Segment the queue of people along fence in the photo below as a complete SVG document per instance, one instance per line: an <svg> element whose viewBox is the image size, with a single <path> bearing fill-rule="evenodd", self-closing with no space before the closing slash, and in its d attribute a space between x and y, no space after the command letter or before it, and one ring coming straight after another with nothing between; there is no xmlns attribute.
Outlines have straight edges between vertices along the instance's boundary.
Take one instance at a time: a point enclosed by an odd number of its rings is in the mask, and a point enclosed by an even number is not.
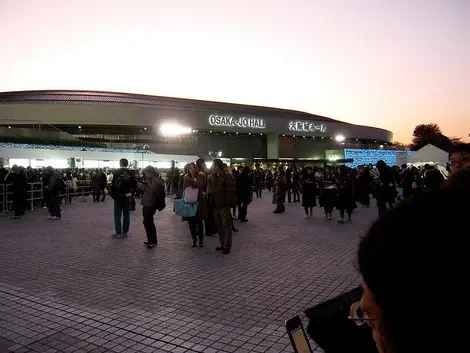
<svg viewBox="0 0 470 353"><path fill-rule="evenodd" d="M247 222L248 209L254 198L262 198L266 188L275 205L274 214L286 213L285 202L302 204L307 219L314 218L313 207L321 206L326 223L334 219L341 224L352 222L356 206L371 207L371 195L375 200L379 216L360 243L357 254L358 269L363 279L363 296L359 305L355 305L350 318L359 324L367 323L372 329L373 337L380 352L441 352L451 344L466 344L466 335L448 334L436 322L436 305L445 304L444 320L454 323L465 317L461 312L469 263L464 242L468 233L467 219L470 212L470 144L457 144L449 154L449 176L446 180L439 170L429 165L419 168L407 166L387 166L382 160L373 165L364 165L353 169L342 165L338 167L284 166L266 171L259 167L240 166L230 171L220 159L214 159L210 170L202 159L187 165L182 172L174 168L164 179L152 165L140 171L128 170L128 160L120 160L121 168L108 173L98 170L55 170L51 167L41 170L13 166L10 170L0 169L0 177L8 186L12 202L12 219L20 219L24 216L28 189L28 183L41 182L43 198L34 205L48 207L50 221L61 220L61 202L69 202L83 192L75 192L84 181L89 181L94 202L104 202L107 194L114 199L114 238L121 238L129 235L130 211L135 210L136 198L141 200L144 226L147 236L146 247L152 250L157 244L157 228L154 221L155 213L163 210L170 195L175 199L174 203L186 213L182 220L187 222L193 247L204 247L204 237L218 233L221 245L215 249L229 255L232 244L232 233L237 231L234 221ZM415 333L419 329L426 333L426 340ZM436 293L436 284L448 284ZM449 276L453 276L456 280L448 281Z"/></svg>

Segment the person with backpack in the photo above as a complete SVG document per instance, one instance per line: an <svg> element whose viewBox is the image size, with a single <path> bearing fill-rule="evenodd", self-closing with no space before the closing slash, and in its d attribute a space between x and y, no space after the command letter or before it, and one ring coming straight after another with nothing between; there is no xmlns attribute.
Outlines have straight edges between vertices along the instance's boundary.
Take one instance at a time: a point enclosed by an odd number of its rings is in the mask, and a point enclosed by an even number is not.
<svg viewBox="0 0 470 353"><path fill-rule="evenodd" d="M143 223L147 237L147 241L144 243L148 249L154 248L157 244L157 232L154 220L154 216L157 210L161 212L165 207L165 188L164 184L159 177L158 171L152 166L147 166L144 170L144 180L138 183L137 187L143 192L141 201L143 217Z"/></svg>
<svg viewBox="0 0 470 353"><path fill-rule="evenodd" d="M118 238L126 237L128 235L130 224L130 208L132 196L137 183L133 173L128 168L129 163L127 159L120 159L120 168L114 172L111 186L110 195L114 200L114 213L115 233L111 236Z"/></svg>

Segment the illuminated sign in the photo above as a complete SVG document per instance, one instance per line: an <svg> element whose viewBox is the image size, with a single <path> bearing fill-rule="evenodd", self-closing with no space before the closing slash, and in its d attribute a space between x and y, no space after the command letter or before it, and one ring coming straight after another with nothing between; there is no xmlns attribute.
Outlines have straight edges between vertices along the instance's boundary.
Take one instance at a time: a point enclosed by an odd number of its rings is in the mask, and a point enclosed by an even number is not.
<svg viewBox="0 0 470 353"><path fill-rule="evenodd" d="M262 129L266 128L265 120L260 118L256 118L240 117L236 118L232 116L210 115L209 118L209 124L213 126L227 127L246 128L253 128Z"/></svg>
<svg viewBox="0 0 470 353"><path fill-rule="evenodd" d="M317 124L313 122L305 121L290 121L288 127L289 131L300 132L318 132L325 133L327 130L326 124Z"/></svg>

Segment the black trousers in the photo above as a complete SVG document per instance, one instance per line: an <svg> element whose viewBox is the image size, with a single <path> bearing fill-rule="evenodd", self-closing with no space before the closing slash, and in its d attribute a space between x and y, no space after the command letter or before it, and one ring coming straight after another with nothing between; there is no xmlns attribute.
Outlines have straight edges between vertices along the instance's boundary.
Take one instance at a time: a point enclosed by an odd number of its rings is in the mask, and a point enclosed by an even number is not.
<svg viewBox="0 0 470 353"><path fill-rule="evenodd" d="M275 210L276 213L281 213L285 211L285 209L284 200L283 200L279 197L278 196L277 205L277 206Z"/></svg>
<svg viewBox="0 0 470 353"><path fill-rule="evenodd" d="M12 208L14 212L14 215L17 217L23 216L25 213L25 200L23 196L19 195L13 195L13 199Z"/></svg>
<svg viewBox="0 0 470 353"><path fill-rule="evenodd" d="M217 233L216 227L215 225L215 221L213 209L209 206L208 207L208 218L204 221L205 225L205 230L206 236L211 236Z"/></svg>
<svg viewBox="0 0 470 353"><path fill-rule="evenodd" d="M188 218L188 222L190 231L192 237L193 243L197 243L198 238L201 245L203 242L204 234L204 230L203 223L197 216L195 217Z"/></svg>
<svg viewBox="0 0 470 353"><path fill-rule="evenodd" d="M244 201L239 201L238 204L239 214L238 219L242 221L242 220L246 220L247 214L248 203Z"/></svg>
<svg viewBox="0 0 470 353"><path fill-rule="evenodd" d="M100 202L100 189L93 189L93 202Z"/></svg>
<svg viewBox="0 0 470 353"><path fill-rule="evenodd" d="M146 232L148 245L149 244L157 244L157 232L154 220L154 216L156 212L157 211L153 208L144 206L142 210L143 214L143 224Z"/></svg>
<svg viewBox="0 0 470 353"><path fill-rule="evenodd" d="M340 216L343 220L345 213L345 209L341 209L339 210L340 212ZM351 218L352 213L352 209L347 209L346 211L349 219L350 218Z"/></svg>
<svg viewBox="0 0 470 353"><path fill-rule="evenodd" d="M293 202L300 202L300 192L298 188L297 189L293 189L292 191L293 195Z"/></svg>
<svg viewBox="0 0 470 353"><path fill-rule="evenodd" d="M48 205L49 211L51 216L53 216L61 218L60 204L60 200L58 192L54 191L52 191L48 193Z"/></svg>

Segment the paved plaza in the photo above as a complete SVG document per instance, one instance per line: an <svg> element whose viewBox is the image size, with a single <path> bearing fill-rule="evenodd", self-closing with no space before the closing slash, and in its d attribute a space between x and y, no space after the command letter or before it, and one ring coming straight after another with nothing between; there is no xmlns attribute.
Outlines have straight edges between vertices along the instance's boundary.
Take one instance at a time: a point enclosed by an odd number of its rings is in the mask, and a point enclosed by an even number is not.
<svg viewBox="0 0 470 353"><path fill-rule="evenodd" d="M249 222L235 225L241 230L234 236L232 252L227 256L215 251L218 237L206 237L204 249L192 248L188 225L171 213L172 201L167 200L167 209L157 215L158 247L149 251L142 245L145 239L140 207L132 214L131 231L127 238L113 240L112 199L103 203L81 202L74 199L72 205L63 205L63 219L59 221L46 220L46 210L37 209L20 220L11 220L6 216L0 216L0 352L203 352L207 353L224 352L293 352L283 325L285 320L316 304L350 289L361 282L353 265L358 240L376 215L376 207L354 211L352 224L342 224L324 219L319 208L315 209L313 219L306 220L299 203L288 204L286 214L272 214L271 193L266 193L263 199L255 199L249 209Z"/></svg>

